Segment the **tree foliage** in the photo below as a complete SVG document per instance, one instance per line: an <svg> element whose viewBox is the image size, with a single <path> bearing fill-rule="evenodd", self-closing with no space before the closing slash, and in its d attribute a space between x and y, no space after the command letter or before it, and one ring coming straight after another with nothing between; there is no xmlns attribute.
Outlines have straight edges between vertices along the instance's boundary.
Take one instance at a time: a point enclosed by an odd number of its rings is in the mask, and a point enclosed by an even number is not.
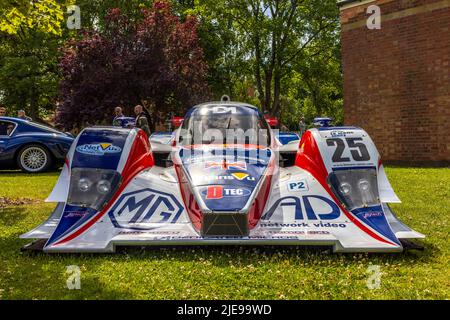
<svg viewBox="0 0 450 320"><path fill-rule="evenodd" d="M214 43L220 43L222 47L214 61L208 61L213 70L225 70L215 78L228 85L220 87L237 100L242 100L260 105L261 109L280 116L295 129L296 123L301 115L305 115L310 121L314 116L325 115L335 117L338 122L342 120L342 98L339 35L339 15L335 0L195 0L192 10L198 15L202 25L214 30L223 30L209 34L208 38L219 39L214 42L208 41L205 50L218 48ZM295 114L295 120L286 116Z"/></svg>
<svg viewBox="0 0 450 320"><path fill-rule="evenodd" d="M18 1L2 0L0 10L0 101L7 106L9 115L13 115L17 109L23 109L34 118L44 115L54 109L54 102L58 80L57 64L58 48L62 43L64 35L69 33L62 26L64 18L64 1L47 0L31 1Z"/></svg>
<svg viewBox="0 0 450 320"><path fill-rule="evenodd" d="M105 111L110 119L110 108L121 102L130 106L143 100L151 101L160 108L180 109L191 101L205 99L208 95L218 100L222 94L229 94L232 99L251 103L281 117L284 123L295 129L300 116L304 115L310 123L315 116L332 116L337 124L342 122L342 80L340 55L338 11L335 0L171 0L171 14L163 19L159 34L142 12L153 5L156 0L0 0L0 101L8 107L9 114L18 109L24 109L34 117L43 116L55 109L59 87L62 117L76 119L78 105L83 109L76 126L105 117ZM69 4L77 4L81 10L81 31L68 30L65 25L65 11ZM169 0L164 1L157 4L168 6ZM186 74L175 70L189 70Z"/></svg>
<svg viewBox="0 0 450 320"><path fill-rule="evenodd" d="M203 58L203 51L199 44L197 32L197 20L193 17L188 17L183 22L172 13L170 4L156 1L150 9L144 8L140 19L134 20L123 14L120 9L111 9L105 18L105 30L84 32L82 38L68 42L63 51L63 56L59 64L62 78L60 85L60 105L57 115L57 121L67 129L100 122L104 119L110 120L113 108L120 104L126 105L128 113L135 104L153 104L157 110L175 110L181 112L190 105L209 99L206 79L207 66Z"/></svg>
<svg viewBox="0 0 450 320"><path fill-rule="evenodd" d="M62 34L61 22L63 21L63 15L62 6L55 0L31 0L27 1L21 0L0 0L0 31L5 32L11 35L18 35L22 37L26 37L27 30L41 31L46 33L50 33L58 35Z"/></svg>

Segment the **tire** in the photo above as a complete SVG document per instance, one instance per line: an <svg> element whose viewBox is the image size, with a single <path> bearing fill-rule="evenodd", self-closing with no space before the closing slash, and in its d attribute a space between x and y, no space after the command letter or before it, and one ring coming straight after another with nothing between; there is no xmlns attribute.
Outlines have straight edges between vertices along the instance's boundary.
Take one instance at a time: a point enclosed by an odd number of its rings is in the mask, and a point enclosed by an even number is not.
<svg viewBox="0 0 450 320"><path fill-rule="evenodd" d="M16 161L21 170L28 173L37 173L46 171L52 164L52 158L50 152L44 146L36 144L32 144L24 147L18 153Z"/></svg>

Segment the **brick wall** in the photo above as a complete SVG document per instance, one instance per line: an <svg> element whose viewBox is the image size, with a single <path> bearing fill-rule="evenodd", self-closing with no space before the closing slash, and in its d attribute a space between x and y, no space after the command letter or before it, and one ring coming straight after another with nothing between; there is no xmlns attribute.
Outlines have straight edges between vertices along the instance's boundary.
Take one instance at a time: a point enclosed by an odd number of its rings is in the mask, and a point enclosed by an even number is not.
<svg viewBox="0 0 450 320"><path fill-rule="evenodd" d="M365 129L376 143L384 162L423 165L450 165L450 0L376 0L347 2L341 7L343 71L344 75L344 120L346 125L357 125ZM369 30L366 26L366 20L371 15L366 13L366 8L374 3L381 8L381 29Z"/></svg>

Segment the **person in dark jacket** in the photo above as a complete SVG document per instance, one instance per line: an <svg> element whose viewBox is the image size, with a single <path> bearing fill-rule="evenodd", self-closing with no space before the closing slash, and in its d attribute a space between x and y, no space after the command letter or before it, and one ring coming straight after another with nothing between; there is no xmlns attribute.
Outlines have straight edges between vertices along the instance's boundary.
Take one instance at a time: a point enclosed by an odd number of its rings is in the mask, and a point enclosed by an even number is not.
<svg viewBox="0 0 450 320"><path fill-rule="evenodd" d="M135 125L136 127L141 129L146 133L149 138L151 133L150 130L150 120L151 122L150 115L144 109L142 105L136 105L134 109L134 111L136 115L136 120Z"/></svg>

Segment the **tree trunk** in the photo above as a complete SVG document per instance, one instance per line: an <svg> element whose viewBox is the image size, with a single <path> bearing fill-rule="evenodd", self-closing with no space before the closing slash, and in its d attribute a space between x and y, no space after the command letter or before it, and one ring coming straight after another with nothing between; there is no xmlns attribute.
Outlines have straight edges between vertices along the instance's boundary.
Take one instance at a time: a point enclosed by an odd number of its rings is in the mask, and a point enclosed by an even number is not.
<svg viewBox="0 0 450 320"><path fill-rule="evenodd" d="M272 84L272 71L270 68L269 70L265 70L265 99L263 107L263 111L266 111L271 112L272 92L271 88Z"/></svg>
<svg viewBox="0 0 450 320"><path fill-rule="evenodd" d="M263 109L264 111L265 105L265 95L264 90L262 85L261 72L260 68L261 64L261 55L259 43L259 37L257 34L254 39L255 49L255 60L256 58L255 65L255 75L257 88L259 95L258 93L258 98Z"/></svg>
<svg viewBox="0 0 450 320"><path fill-rule="evenodd" d="M281 76L278 68L275 70L274 83L274 96L272 108L272 113L275 115L277 115L280 109L280 103L281 83Z"/></svg>

